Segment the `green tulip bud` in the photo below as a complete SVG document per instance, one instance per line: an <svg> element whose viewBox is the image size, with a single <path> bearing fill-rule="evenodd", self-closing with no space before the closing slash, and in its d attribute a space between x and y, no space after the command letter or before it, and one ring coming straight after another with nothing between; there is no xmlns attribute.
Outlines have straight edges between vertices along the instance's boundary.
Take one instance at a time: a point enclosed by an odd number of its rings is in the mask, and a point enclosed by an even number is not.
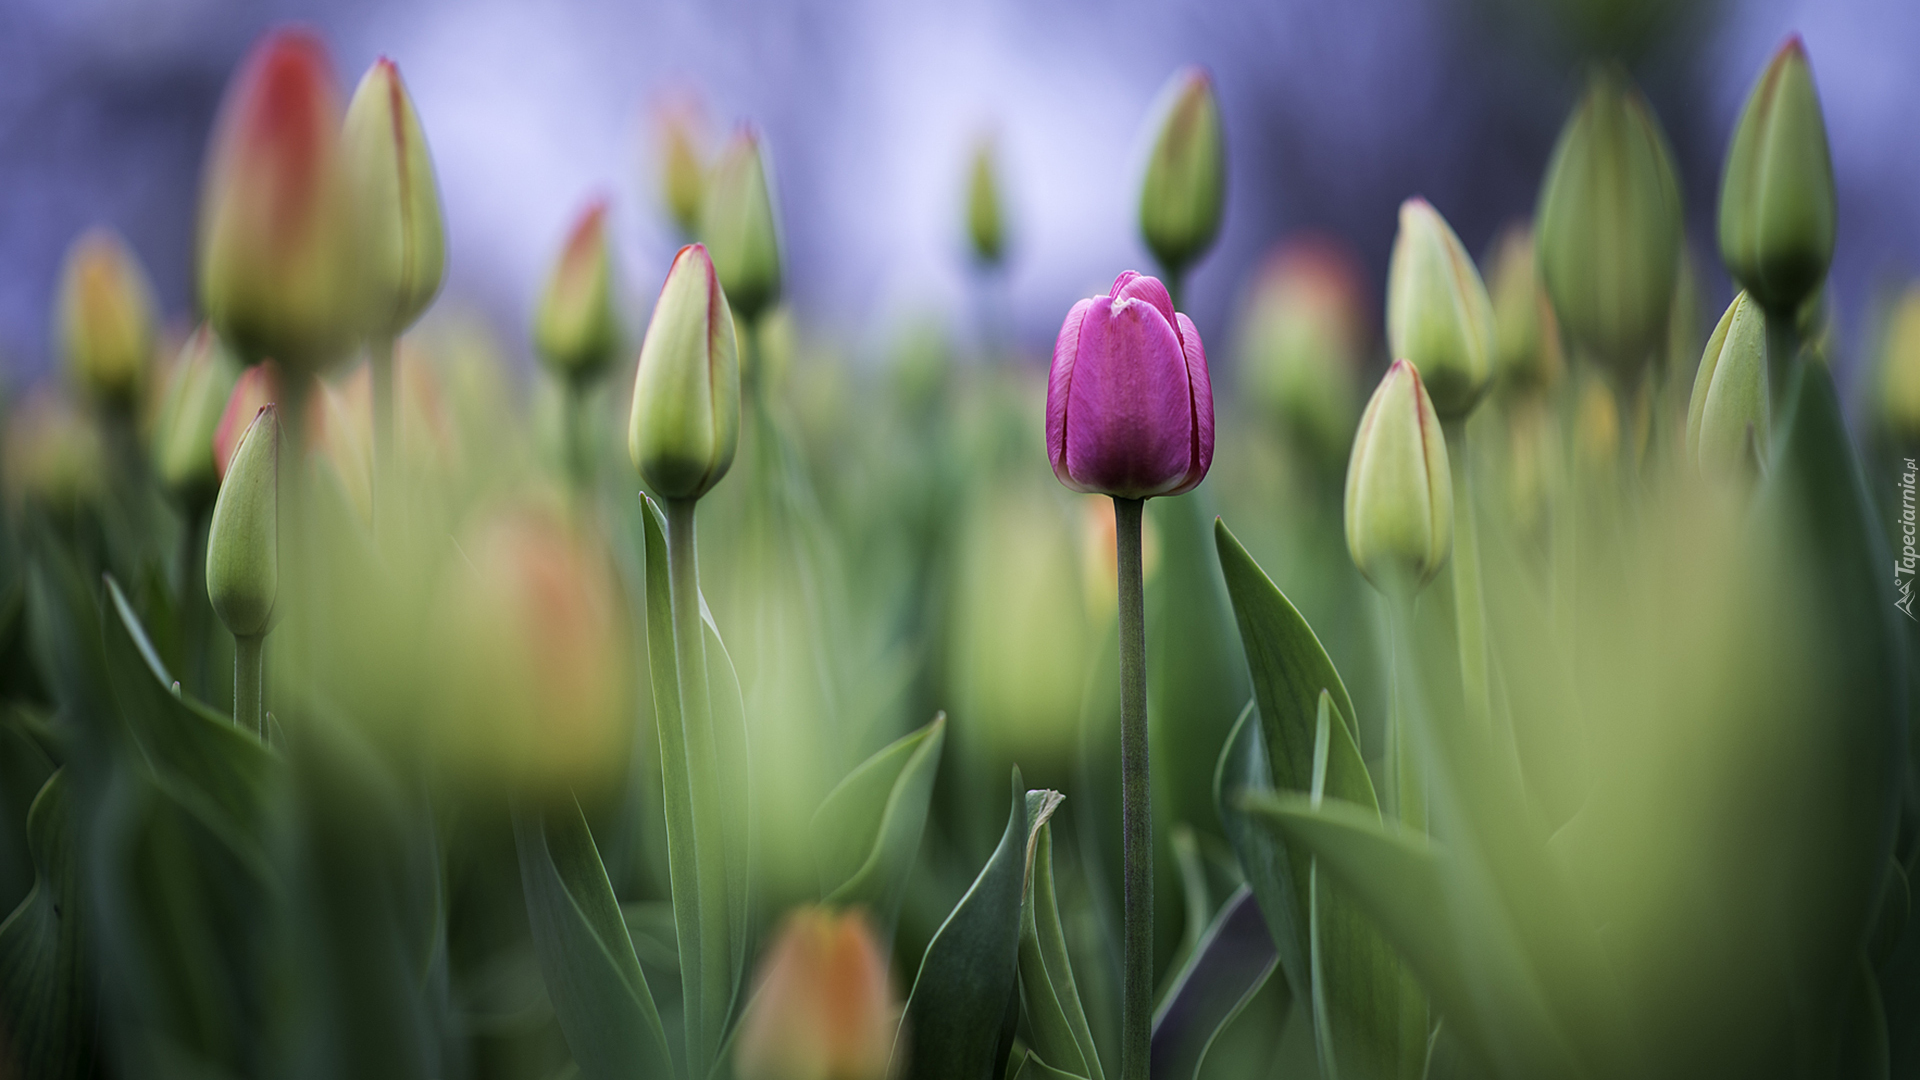
<svg viewBox="0 0 1920 1080"><path fill-rule="evenodd" d="M588 205L577 220L550 275L535 319L534 334L537 351L549 369L568 379L590 380L614 359L620 348L621 330L614 306L611 261L605 230L606 202L597 200Z"/></svg>
<svg viewBox="0 0 1920 1080"><path fill-rule="evenodd" d="M1539 269L1560 324L1575 345L1611 367L1622 382L1635 382L1648 361L1664 346L1682 239L1682 207L1671 149L1652 110L1622 74L1612 69L1598 70L1560 135L1543 183L1537 210L1536 238Z"/></svg>
<svg viewBox="0 0 1920 1080"><path fill-rule="evenodd" d="M734 136L715 167L705 203L702 234L720 283L743 320L753 322L778 300L781 288L781 257L779 232L759 137L749 128Z"/></svg>
<svg viewBox="0 0 1920 1080"><path fill-rule="evenodd" d="M1495 323L1491 302L1478 270L1448 223L1423 199L1411 198L1401 204L1398 231L1390 259L1387 304L1387 332L1391 354L1417 366L1439 415L1452 419L1466 417L1480 401L1491 381Z"/></svg>
<svg viewBox="0 0 1920 1080"><path fill-rule="evenodd" d="M1407 600L1433 578L1451 553L1453 505L1447 451L1437 415L1416 367L1405 359L1394 361L1362 414L1349 463L1345 499L1345 528L1349 551L1357 568L1374 586L1395 600Z"/></svg>
<svg viewBox="0 0 1920 1080"><path fill-rule="evenodd" d="M967 228L974 256L985 266L998 266L1004 258L1004 222L992 142L983 139L975 149L970 169L967 197Z"/></svg>
<svg viewBox="0 0 1920 1080"><path fill-rule="evenodd" d="M277 595L278 575L278 506L279 424L276 405L262 407L235 451L218 494L209 527L206 573L210 604L235 637L258 637L270 629Z"/></svg>
<svg viewBox="0 0 1920 1080"><path fill-rule="evenodd" d="M82 506L96 504L106 489L106 445L94 418L59 394L43 388L13 410L6 420L4 447L4 477L7 495L12 502L29 501L65 517Z"/></svg>
<svg viewBox="0 0 1920 1080"><path fill-rule="evenodd" d="M1532 230L1522 223L1505 229L1496 245L1488 282L1495 323L1495 369L1503 385L1515 389L1541 389L1557 381L1562 364L1557 325L1538 274Z"/></svg>
<svg viewBox="0 0 1920 1080"><path fill-rule="evenodd" d="M441 204L433 165L413 103L393 62L382 57L362 78L347 108L341 148L356 191L362 283L368 291L368 331L384 336L396 336L415 320L436 294L444 278L445 252Z"/></svg>
<svg viewBox="0 0 1920 1080"><path fill-rule="evenodd" d="M1766 318L1757 302L1746 292L1739 293L1720 319L1708 341L1695 378L1687 416L1686 445L1688 458L1704 473L1714 476L1731 475L1758 466L1768 446L1770 406L1766 356Z"/></svg>
<svg viewBox="0 0 1920 1080"><path fill-rule="evenodd" d="M1349 249L1329 239L1310 237L1290 241L1270 258L1257 279L1250 296L1240 346L1245 384L1279 419L1292 443L1315 461L1335 470L1349 447L1360 402L1360 375L1368 344L1360 271Z"/></svg>
<svg viewBox="0 0 1920 1080"><path fill-rule="evenodd" d="M189 338L168 375L164 394L152 431L152 452L157 475L165 487L190 506L201 507L218 491L219 477L214 452L215 436L238 376L235 364L208 323L203 324Z"/></svg>
<svg viewBox="0 0 1920 1080"><path fill-rule="evenodd" d="M1158 129L1147 164L1140 199L1140 229L1147 246L1168 274L1176 276L1200 257L1214 242L1221 224L1225 198L1226 168L1223 127L1211 78L1205 69L1192 67L1176 73L1162 93Z"/></svg>
<svg viewBox="0 0 1920 1080"><path fill-rule="evenodd" d="M1879 410L1881 422L1889 432L1906 441L1920 441L1920 284L1909 285L1895 304L1887 319L1880 349L1879 368Z"/></svg>
<svg viewBox="0 0 1920 1080"><path fill-rule="evenodd" d="M1723 171L1718 220L1718 238L1722 258L1732 277L1769 311L1790 316L1823 282L1834 251L1837 203L1828 142L1819 102L1802 41L1795 34L1778 51L1750 93L1734 132Z"/></svg>
<svg viewBox="0 0 1920 1080"><path fill-rule="evenodd" d="M629 428L629 451L635 467L660 498L696 499L712 488L729 470L737 446L740 420L740 378L736 335L731 309L705 247L695 244L681 248L668 275L641 348Z"/></svg>
<svg viewBox="0 0 1920 1080"><path fill-rule="evenodd" d="M100 226L77 238L67 255L57 303L56 332L71 380L90 399L122 409L131 409L144 387L153 352L155 337L155 302L150 284L132 252L116 232Z"/></svg>

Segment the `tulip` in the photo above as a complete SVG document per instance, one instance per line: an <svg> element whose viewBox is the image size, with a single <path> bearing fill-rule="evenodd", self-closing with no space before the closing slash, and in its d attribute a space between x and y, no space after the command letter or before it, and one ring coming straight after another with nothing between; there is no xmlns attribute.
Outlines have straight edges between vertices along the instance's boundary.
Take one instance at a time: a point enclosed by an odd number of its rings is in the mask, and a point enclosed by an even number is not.
<svg viewBox="0 0 1920 1080"><path fill-rule="evenodd" d="M362 291L356 261L353 195L340 150L341 114L337 89L324 45L309 31L283 28L268 35L251 53L226 93L214 133L202 191L198 239L200 303L224 341L249 363L270 357L295 374L315 373L346 354L359 329Z"/></svg>
<svg viewBox="0 0 1920 1080"><path fill-rule="evenodd" d="M756 994L741 1026L735 1060L741 1080L886 1080L899 1012L887 962L864 915L857 910L840 913L818 908L801 908L790 914L762 963Z"/></svg>
<svg viewBox="0 0 1920 1080"><path fill-rule="evenodd" d="M990 141L982 140L975 149L970 169L967 196L967 230L974 256L983 266L999 266L1005 257L1004 220L993 147Z"/></svg>
<svg viewBox="0 0 1920 1080"><path fill-rule="evenodd" d="M1651 109L1620 72L1603 68L1593 76L1584 96L1560 134L1543 183L1536 218L1536 241L1540 272L1560 323L1574 343L1611 367L1619 381L1631 384L1664 343L1682 239L1682 207L1671 149Z"/></svg>
<svg viewBox="0 0 1920 1080"><path fill-rule="evenodd" d="M737 446L740 422L740 378L736 334L731 311L705 247L696 243L680 249L669 272L640 351L627 443L634 466L659 496L667 500L697 499L711 489L729 470Z"/></svg>
<svg viewBox="0 0 1920 1080"><path fill-rule="evenodd" d="M1135 500L1190 491L1205 477L1211 462L1214 438L1213 402L1203 344L1190 318L1175 311L1165 286L1157 279L1129 271L1116 278L1110 293L1077 302L1067 315L1056 342L1047 392L1046 429L1049 455L1056 477L1070 489Z"/></svg>
<svg viewBox="0 0 1920 1080"><path fill-rule="evenodd" d="M269 361L248 367L234 383L211 438L211 444L216 477L224 481L231 460L249 426L262 408L279 400L280 391L278 367Z"/></svg>
<svg viewBox="0 0 1920 1080"><path fill-rule="evenodd" d="M1250 302L1241 350L1250 386L1275 411L1287 431L1304 450L1333 465L1347 450L1359 408L1358 374L1367 345L1360 273L1350 252L1338 243L1318 237L1292 241L1276 252L1258 278Z"/></svg>
<svg viewBox="0 0 1920 1080"><path fill-rule="evenodd" d="M1718 240L1724 264L1738 283L1775 317L1789 317L1820 287L1831 261L1836 235L1837 198L1825 125L1803 43L1795 34L1780 47L1749 95L1736 126L1723 170L1718 219Z"/></svg>
<svg viewBox="0 0 1920 1080"><path fill-rule="evenodd" d="M217 491L224 468L216 464L215 438L237 378L232 359L208 324L202 324L187 341L166 380L166 388L152 432L152 452L158 477L167 488L189 505L201 505Z"/></svg>
<svg viewBox="0 0 1920 1080"><path fill-rule="evenodd" d="M777 301L781 287L781 260L779 231L759 136L748 128L735 135L714 168L704 208L702 234L720 282L741 318L752 323Z"/></svg>
<svg viewBox="0 0 1920 1080"><path fill-rule="evenodd" d="M445 253L441 205L433 163L413 104L394 62L382 57L364 74L347 108L341 146L356 195L361 279L367 294L367 329L378 337L392 338L412 324L438 291L444 277Z"/></svg>
<svg viewBox="0 0 1920 1080"><path fill-rule="evenodd" d="M611 262L606 233L606 202L596 199L577 217L560 256L549 276L535 319L534 335L536 347L547 367L571 382L586 382L597 376L619 351L622 333L614 304Z"/></svg>
<svg viewBox="0 0 1920 1080"><path fill-rule="evenodd" d="M1503 385L1518 389L1542 389L1558 379L1561 365L1557 324L1537 271L1534 239L1530 227L1523 224L1508 227L1496 244L1489 281L1489 292L1494 314L1495 334L1495 370Z"/></svg>
<svg viewBox="0 0 1920 1080"><path fill-rule="evenodd" d="M41 389L12 411L5 428L4 475L10 501L29 501L66 515L80 506L96 502L105 491L105 443L93 418L56 393Z"/></svg>
<svg viewBox="0 0 1920 1080"><path fill-rule="evenodd" d="M213 609L235 638L234 724L265 736L262 695L263 641L273 622L279 582L279 421L275 405L262 406L235 451L217 497L209 525L206 562L206 589Z"/></svg>
<svg viewBox="0 0 1920 1080"><path fill-rule="evenodd" d="M697 102L689 96L675 99L656 111L656 119L660 193L670 217L683 237L692 237L698 232L706 182L706 167L702 159L700 133L701 115Z"/></svg>
<svg viewBox="0 0 1920 1080"><path fill-rule="evenodd" d="M1694 383L1687 416L1686 447L1688 457L1703 473L1720 477L1757 469L1764 460L1769 440L1770 409L1766 354L1766 317L1757 301L1744 291L1735 297L1708 340Z"/></svg>
<svg viewBox="0 0 1920 1080"><path fill-rule="evenodd" d="M1888 318L1880 351L1879 370L1879 410L1882 422L1888 430L1906 442L1920 441L1920 284L1909 285L1896 302Z"/></svg>
<svg viewBox="0 0 1920 1080"><path fill-rule="evenodd" d="M1394 362L1370 399L1356 433L1348 468L1345 501L1345 529L1350 554L1357 568L1375 587L1397 601L1408 599L1431 581L1451 553L1453 498L1446 447L1437 414L1416 367L1404 358Z"/></svg>
<svg viewBox="0 0 1920 1080"><path fill-rule="evenodd" d="M1398 230L1390 259L1387 298L1387 332L1391 353L1417 366L1440 417L1463 420L1479 402L1492 381L1495 319L1488 293L1476 267L1446 220L1423 199L1413 198L1401 203Z"/></svg>
<svg viewBox="0 0 1920 1080"><path fill-rule="evenodd" d="M1176 279L1212 245L1219 231L1225 199L1226 167L1222 123L1210 75L1203 68L1191 67L1176 73L1162 94L1159 126L1147 164L1140 197L1140 226L1143 239L1170 279Z"/></svg>
<svg viewBox="0 0 1920 1080"><path fill-rule="evenodd" d="M67 253L57 304L56 332L71 380L88 398L121 410L132 409L145 384L155 344L155 301L151 287L135 256L115 231L97 226L77 239Z"/></svg>

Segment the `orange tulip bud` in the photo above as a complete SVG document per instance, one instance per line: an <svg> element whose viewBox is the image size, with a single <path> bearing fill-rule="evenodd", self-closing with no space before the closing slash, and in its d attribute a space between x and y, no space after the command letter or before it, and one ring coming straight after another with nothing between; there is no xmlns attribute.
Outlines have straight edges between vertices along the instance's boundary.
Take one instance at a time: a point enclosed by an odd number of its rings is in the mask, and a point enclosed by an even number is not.
<svg viewBox="0 0 1920 1080"><path fill-rule="evenodd" d="M840 913L809 907L792 912L762 963L758 993L743 1023L734 1057L742 1080L883 1080L887 1074L899 1013L887 965L864 915L857 910Z"/></svg>

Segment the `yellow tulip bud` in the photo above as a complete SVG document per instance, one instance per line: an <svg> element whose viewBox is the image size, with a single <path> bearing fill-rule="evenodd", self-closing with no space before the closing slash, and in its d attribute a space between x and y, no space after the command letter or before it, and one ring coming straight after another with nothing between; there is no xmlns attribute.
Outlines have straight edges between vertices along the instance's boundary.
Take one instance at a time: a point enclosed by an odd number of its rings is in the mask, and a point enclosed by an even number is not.
<svg viewBox="0 0 1920 1080"><path fill-rule="evenodd" d="M69 248L58 298L56 329L70 379L89 399L121 409L132 409L144 387L155 347L155 302L150 285L136 258L117 233L102 227L87 231Z"/></svg>

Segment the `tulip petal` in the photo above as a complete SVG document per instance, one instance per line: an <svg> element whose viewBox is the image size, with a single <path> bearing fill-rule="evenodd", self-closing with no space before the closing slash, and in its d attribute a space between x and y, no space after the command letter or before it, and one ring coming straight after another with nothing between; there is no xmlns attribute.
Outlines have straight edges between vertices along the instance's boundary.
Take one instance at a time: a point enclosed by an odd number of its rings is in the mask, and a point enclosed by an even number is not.
<svg viewBox="0 0 1920 1080"><path fill-rule="evenodd" d="M1192 465L1195 418L1186 364L1172 324L1146 300L1119 299L1091 304L1082 320L1076 376L1067 393L1072 430L1063 429L1066 470L1076 488L1138 499L1165 493L1185 481Z"/></svg>
<svg viewBox="0 0 1920 1080"><path fill-rule="evenodd" d="M1115 301L1130 299L1143 300L1155 308L1174 328L1177 336L1184 335L1185 331L1175 324L1176 313L1169 291L1159 279L1132 271L1126 271L1119 276L1114 283L1111 295Z"/></svg>
<svg viewBox="0 0 1920 1080"><path fill-rule="evenodd" d="M1189 472L1182 484L1165 494L1173 495L1182 494L1198 485L1208 472L1213 452L1215 425L1209 372L1203 346L1196 327L1184 313L1176 313L1174 324L1180 340L1189 388L1193 426Z"/></svg>
<svg viewBox="0 0 1920 1080"><path fill-rule="evenodd" d="M1049 458L1058 479L1071 489L1083 491L1090 490L1075 483L1068 473L1066 462L1067 408L1071 379L1077 356L1084 317L1096 301L1084 298L1070 309L1057 339L1049 375L1046 414L1046 430Z"/></svg>

